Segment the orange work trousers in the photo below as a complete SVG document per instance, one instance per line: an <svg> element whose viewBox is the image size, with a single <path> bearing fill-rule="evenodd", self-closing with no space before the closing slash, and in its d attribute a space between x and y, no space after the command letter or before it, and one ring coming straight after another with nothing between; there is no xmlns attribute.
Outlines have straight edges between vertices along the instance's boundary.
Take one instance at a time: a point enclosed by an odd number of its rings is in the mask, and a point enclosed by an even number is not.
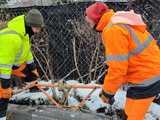
<svg viewBox="0 0 160 120"><path fill-rule="evenodd" d="M1 85L0 88L0 100L2 98L7 99L11 98L12 94L12 88L9 88L5 89L1 88Z"/></svg>
<svg viewBox="0 0 160 120"><path fill-rule="evenodd" d="M126 119L129 120L144 120L144 117L146 113L147 112L149 107L150 107L151 102L153 101L155 97L149 97L151 98L139 99L135 99L127 98L125 108L125 112L128 118Z"/></svg>

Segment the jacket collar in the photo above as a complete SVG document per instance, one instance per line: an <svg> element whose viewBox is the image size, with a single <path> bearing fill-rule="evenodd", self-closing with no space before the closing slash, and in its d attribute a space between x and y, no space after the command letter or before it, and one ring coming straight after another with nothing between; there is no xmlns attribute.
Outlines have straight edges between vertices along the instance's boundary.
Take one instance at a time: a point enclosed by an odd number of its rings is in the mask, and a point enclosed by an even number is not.
<svg viewBox="0 0 160 120"><path fill-rule="evenodd" d="M109 10L111 11L104 13L100 20L99 21L96 27L96 30L100 32L104 31L103 30L107 25L110 21L112 16L114 15L114 11L113 10Z"/></svg>

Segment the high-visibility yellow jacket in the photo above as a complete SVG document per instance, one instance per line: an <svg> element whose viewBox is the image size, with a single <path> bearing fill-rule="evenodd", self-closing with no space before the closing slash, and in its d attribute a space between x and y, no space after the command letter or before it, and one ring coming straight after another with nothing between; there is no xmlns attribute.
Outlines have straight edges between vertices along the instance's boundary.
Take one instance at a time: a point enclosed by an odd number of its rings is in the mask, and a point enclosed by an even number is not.
<svg viewBox="0 0 160 120"><path fill-rule="evenodd" d="M106 57L106 64L109 66L107 75L105 77L103 88L104 92L105 92L111 95L114 95L118 88L123 84L127 83L131 86L147 87L148 86L160 81L160 51L157 45L156 46L156 41L146 29L147 28L143 25L135 25L130 23L135 22L128 18L124 11L124 16L119 17L121 21L120 21L116 23L112 23L112 17L113 19L115 13L111 11L112 12L105 13L102 17L97 26L97 30L102 31L102 37L106 52L105 51ZM111 23L110 26L106 27L107 23L111 22L109 23ZM130 22L126 23L121 20L127 21L127 20ZM133 14L134 15L136 13L131 13L131 15Z"/></svg>
<svg viewBox="0 0 160 120"><path fill-rule="evenodd" d="M25 28L25 22L24 15L22 15L14 18L5 25L1 26L0 29L0 78L9 79L12 71L12 66L15 65L19 65L23 63L28 63L28 64L33 62L33 57L30 49L31 47L30 41L29 39L29 35L26 33Z"/></svg>

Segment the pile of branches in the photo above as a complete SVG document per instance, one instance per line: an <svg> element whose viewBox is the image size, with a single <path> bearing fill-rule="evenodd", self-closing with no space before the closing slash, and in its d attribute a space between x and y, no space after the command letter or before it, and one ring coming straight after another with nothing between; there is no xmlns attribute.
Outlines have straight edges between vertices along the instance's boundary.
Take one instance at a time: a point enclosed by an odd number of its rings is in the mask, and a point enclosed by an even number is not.
<svg viewBox="0 0 160 120"><path fill-rule="evenodd" d="M65 82L61 80L61 81L54 83L50 83L46 82L44 83L40 83L38 80L27 84L26 86L21 89L14 89L13 93L14 95L12 99L11 98L10 103L14 104L25 105L54 105L51 107L57 108L60 110L64 111L68 110L76 112L91 113L92 113L103 116L105 118L113 120L125 120L126 117L124 112L122 109L118 109L114 106L116 105L109 104L105 104L107 105L103 107L99 106L93 111L90 107L86 105L88 101L92 100L94 98L91 98L95 95L94 91L97 94L96 90L101 89L101 85L95 84L87 85L76 83L65 83ZM28 90L32 88L35 87L40 90L33 93L33 90L28 96L27 94L26 97L19 98L23 95L27 93L28 95ZM31 99L33 98L31 96L35 94L39 94L40 91L42 93L48 98L46 99L41 95L40 94L38 98ZM79 95L77 89L81 90L82 93L83 90L89 90L89 92L85 95ZM50 88L54 91L52 94L47 92ZM73 102L73 98L75 102ZM97 100L100 102L98 98Z"/></svg>

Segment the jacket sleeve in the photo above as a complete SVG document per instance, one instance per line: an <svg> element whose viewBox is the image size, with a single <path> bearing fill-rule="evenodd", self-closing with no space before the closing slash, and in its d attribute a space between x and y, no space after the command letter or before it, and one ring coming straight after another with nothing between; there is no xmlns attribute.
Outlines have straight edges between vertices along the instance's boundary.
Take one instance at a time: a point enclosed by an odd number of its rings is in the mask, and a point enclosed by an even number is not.
<svg viewBox="0 0 160 120"><path fill-rule="evenodd" d="M26 58L26 63L29 64L33 63L34 61L32 51L30 50Z"/></svg>
<svg viewBox="0 0 160 120"><path fill-rule="evenodd" d="M10 34L8 35L2 35L0 39L0 78L5 79L10 79L11 74L12 70L12 67L15 61L18 56L18 53L20 53L21 47L21 40L19 36L18 35Z"/></svg>
<svg viewBox="0 0 160 120"><path fill-rule="evenodd" d="M109 66L107 76L106 74L103 86L103 90L106 94L113 95L114 95L120 86L125 83L125 77L127 73L128 63L128 41L127 36L128 32L123 29L122 27L115 25L110 28L103 31L102 35L103 43L105 47L105 50L106 64Z"/></svg>
<svg viewBox="0 0 160 120"><path fill-rule="evenodd" d="M27 47L28 51L28 52L25 58L24 57L26 64L30 64L34 63L33 54L32 53L31 46L31 42L29 41L31 41L28 34L27 33L25 40L26 38L27 43L25 43Z"/></svg>

